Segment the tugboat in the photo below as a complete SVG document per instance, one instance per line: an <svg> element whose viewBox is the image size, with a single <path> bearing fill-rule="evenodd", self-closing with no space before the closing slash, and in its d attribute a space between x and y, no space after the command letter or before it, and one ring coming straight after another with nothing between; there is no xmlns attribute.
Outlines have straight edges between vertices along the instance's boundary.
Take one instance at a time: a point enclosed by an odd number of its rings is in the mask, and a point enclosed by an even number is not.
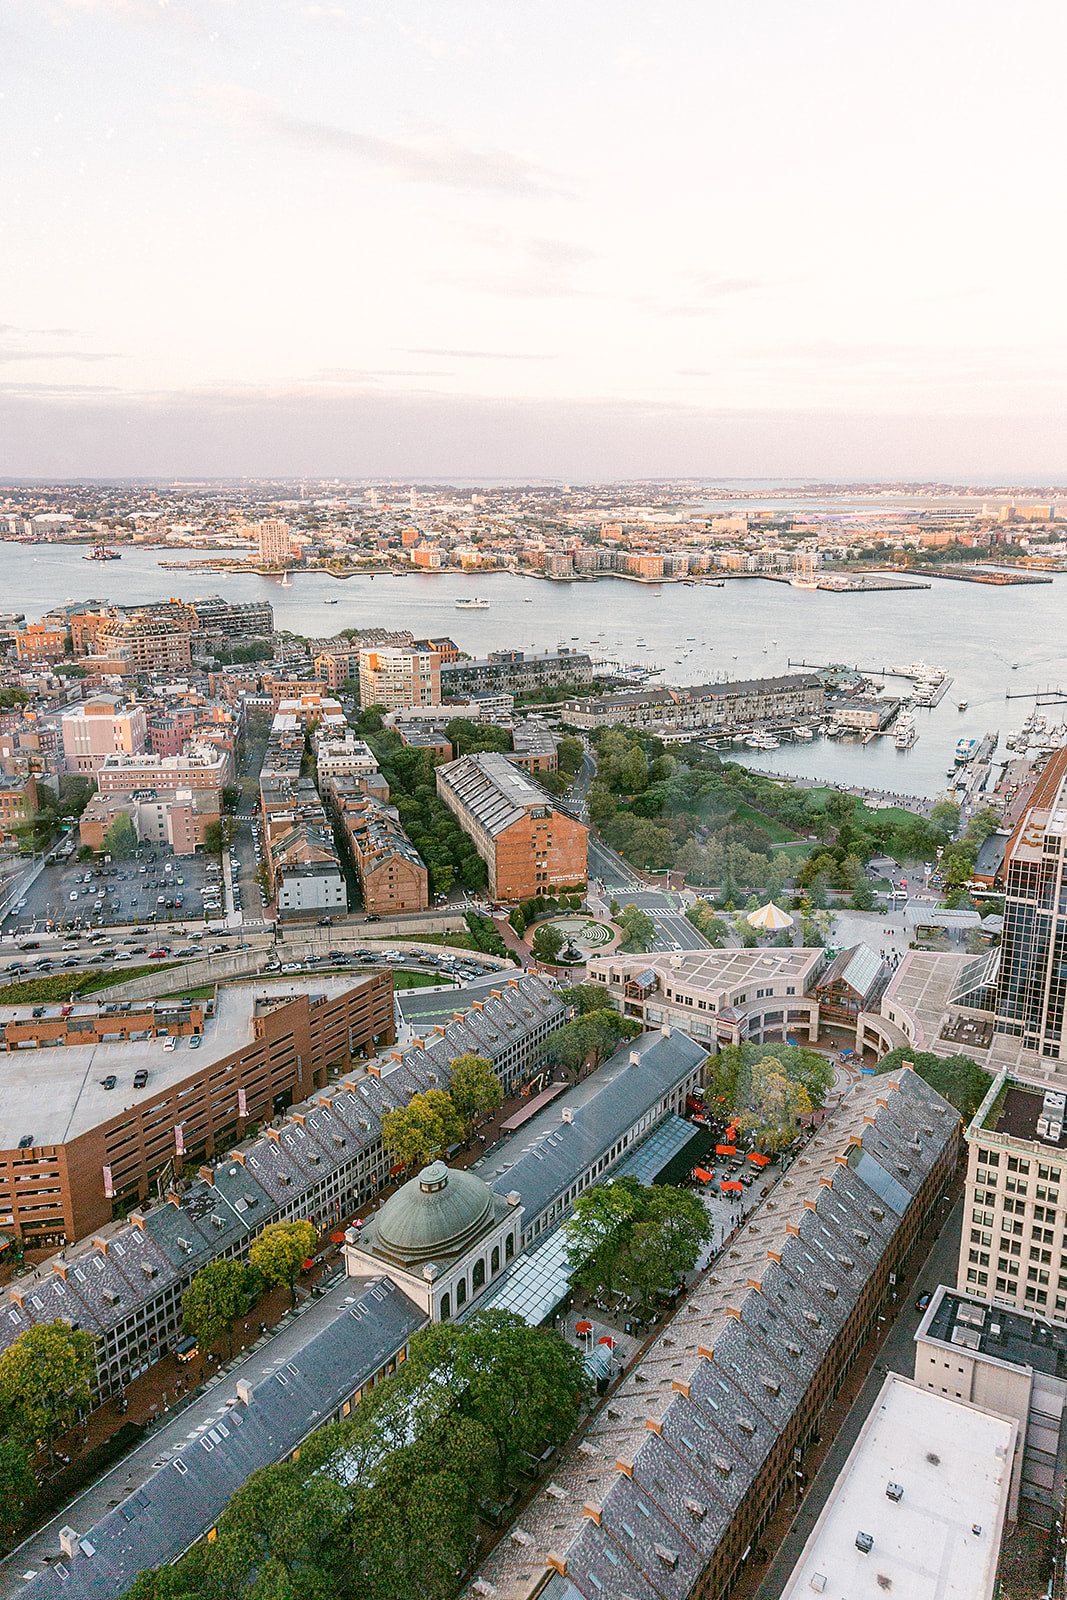
<svg viewBox="0 0 1067 1600"><path fill-rule="evenodd" d="M86 560L101 561L121 560L120 552L106 547L102 544L97 544L82 557Z"/></svg>

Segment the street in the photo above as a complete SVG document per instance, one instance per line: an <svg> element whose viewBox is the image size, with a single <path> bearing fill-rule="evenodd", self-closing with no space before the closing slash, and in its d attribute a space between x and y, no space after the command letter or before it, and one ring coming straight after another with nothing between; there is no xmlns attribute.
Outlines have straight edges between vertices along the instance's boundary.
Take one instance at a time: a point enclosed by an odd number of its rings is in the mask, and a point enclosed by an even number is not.
<svg viewBox="0 0 1067 1600"><path fill-rule="evenodd" d="M708 949L710 944L685 917L680 896L673 893L652 889L612 850L599 839L590 834L588 845L588 865L591 890L594 879L604 885L601 896L606 908L613 896L621 904L633 904L650 916L656 924L657 933L649 948L649 953L661 953L667 951Z"/></svg>

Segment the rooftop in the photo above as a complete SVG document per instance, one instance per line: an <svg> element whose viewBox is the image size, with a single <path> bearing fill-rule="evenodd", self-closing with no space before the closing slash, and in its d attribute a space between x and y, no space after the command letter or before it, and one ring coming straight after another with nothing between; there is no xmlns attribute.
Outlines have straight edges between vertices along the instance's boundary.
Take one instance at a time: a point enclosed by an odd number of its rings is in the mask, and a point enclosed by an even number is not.
<svg viewBox="0 0 1067 1600"><path fill-rule="evenodd" d="M784 1600L807 1600L813 1592L859 1600L885 1592L919 1600L986 1600L994 1591L1017 1426L1013 1420L927 1391L895 1373L888 1374L872 1411L837 1480L782 1595ZM862 1534L873 1540L865 1551L858 1543Z"/></svg>
<svg viewBox="0 0 1067 1600"><path fill-rule="evenodd" d="M252 1041L255 1004L260 996L280 998L306 993L283 982L258 981L254 983L228 982L221 990L212 1016L205 1017L201 1048L191 1054L187 1036L179 1037L174 1051L163 1052L159 1038L117 1039L83 1044L46 1044L34 1049L10 1049L0 1057L4 1093L0 1098L0 1149L15 1149L23 1138L32 1137L34 1148L64 1144L132 1107L154 1099L188 1078L204 1074L214 1063ZM365 976L317 977L315 991L332 998L369 980ZM0 1022L55 1019L64 1007L48 1005L43 1018L32 1019L33 1006L0 1007ZM107 1002L74 1004L70 1018L104 1016ZM148 1071L148 1084L142 1089L133 1089L133 1076L140 1068ZM139 1015L150 1009L152 1002L130 1002L130 1013ZM119 1079L114 1089L104 1089L103 1080L113 1075ZM111 1012L119 1022L121 1015L117 1008Z"/></svg>
<svg viewBox="0 0 1067 1600"><path fill-rule="evenodd" d="M1042 1116L1046 1086L1027 1083L1005 1075L995 1080L971 1126L970 1133L991 1132L1003 1135L1010 1140L1032 1143L1040 1150L1067 1151L1067 1120L1060 1114L1061 1131L1056 1139L1047 1138L1038 1132L1038 1123Z"/></svg>
<svg viewBox="0 0 1067 1600"><path fill-rule="evenodd" d="M966 1349L970 1354L1067 1380L1067 1329L1052 1326L1045 1320L939 1286L915 1336Z"/></svg>
<svg viewBox="0 0 1067 1600"><path fill-rule="evenodd" d="M488 833L496 835L518 820L531 806L553 811L553 800L543 788L515 766L505 755L494 752L480 752L437 767L437 785L445 785Z"/></svg>

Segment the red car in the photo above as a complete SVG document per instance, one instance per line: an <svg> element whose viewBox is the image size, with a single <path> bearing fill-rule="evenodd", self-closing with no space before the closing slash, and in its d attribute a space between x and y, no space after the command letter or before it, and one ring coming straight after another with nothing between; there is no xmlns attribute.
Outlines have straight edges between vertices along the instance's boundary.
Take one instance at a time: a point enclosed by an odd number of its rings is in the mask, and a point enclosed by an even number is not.
<svg viewBox="0 0 1067 1600"><path fill-rule="evenodd" d="M160 948L158 949L152 950L147 953L149 960L165 958L168 952L165 948Z"/></svg>

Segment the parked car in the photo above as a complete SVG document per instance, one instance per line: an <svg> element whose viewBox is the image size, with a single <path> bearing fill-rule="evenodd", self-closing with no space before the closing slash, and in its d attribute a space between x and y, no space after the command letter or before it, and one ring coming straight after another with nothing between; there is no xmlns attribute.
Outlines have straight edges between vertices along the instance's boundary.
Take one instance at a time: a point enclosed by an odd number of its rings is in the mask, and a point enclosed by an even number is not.
<svg viewBox="0 0 1067 1600"><path fill-rule="evenodd" d="M141 1089L147 1086L149 1074L147 1069L142 1068L137 1070L134 1075L133 1086L136 1089Z"/></svg>

